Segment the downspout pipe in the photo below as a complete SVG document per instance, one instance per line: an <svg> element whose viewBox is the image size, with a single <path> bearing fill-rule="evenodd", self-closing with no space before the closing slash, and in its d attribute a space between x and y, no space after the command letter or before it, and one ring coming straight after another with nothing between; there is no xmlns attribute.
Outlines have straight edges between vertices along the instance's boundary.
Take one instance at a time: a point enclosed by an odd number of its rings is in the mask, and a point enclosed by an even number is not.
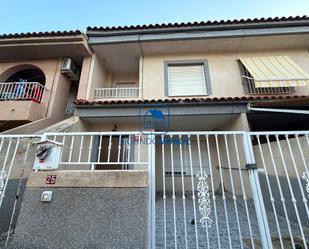
<svg viewBox="0 0 309 249"><path fill-rule="evenodd" d="M268 112L284 113L299 114L307 114L308 116L309 112L308 110L301 110L285 109L268 108L261 108L255 107L251 107L251 105L249 102L247 110L249 111L253 111Z"/></svg>

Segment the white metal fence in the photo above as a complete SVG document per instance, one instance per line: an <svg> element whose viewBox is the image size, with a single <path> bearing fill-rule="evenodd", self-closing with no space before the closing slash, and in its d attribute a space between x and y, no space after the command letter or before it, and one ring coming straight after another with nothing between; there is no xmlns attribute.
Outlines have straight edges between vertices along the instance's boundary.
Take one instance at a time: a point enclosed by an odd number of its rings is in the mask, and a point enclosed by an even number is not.
<svg viewBox="0 0 309 249"><path fill-rule="evenodd" d="M80 132L74 133L49 133L45 134L46 138L50 140L60 142L62 145L62 150L60 164L60 168L64 170L67 169L79 169L83 170L110 169L126 170L143 169L147 169L148 161L148 145L150 142L147 135L143 135L138 132L88 132L86 133Z"/></svg>
<svg viewBox="0 0 309 249"><path fill-rule="evenodd" d="M304 248L308 248L309 238L309 216L307 200L309 199L309 186L308 169L309 153L308 132L273 132L269 133L219 132L176 132L161 136L162 141L167 139L174 142L157 145L156 178L156 201L155 205L156 233L156 248Z"/></svg>
<svg viewBox="0 0 309 249"><path fill-rule="evenodd" d="M37 82L10 82L6 83L0 83L0 100L32 100L36 102L41 102L42 98L45 88L44 86Z"/></svg>
<svg viewBox="0 0 309 249"><path fill-rule="evenodd" d="M2 212L9 201L5 192L12 191L18 192L19 187L11 188L9 184L24 177L24 172L32 172L37 146L36 142L45 139L56 141L61 144L60 170L102 170L106 169L123 170L131 170L150 169L150 197L149 201L151 209L149 235L151 247L164 248L309 248L309 214L308 210L309 188L309 132L296 132L170 132L164 135L143 135L138 132L94 132L50 133L34 136L12 135L0 135L0 230L11 226L13 214L3 216ZM10 212L14 214L15 206Z"/></svg>
<svg viewBox="0 0 309 249"><path fill-rule="evenodd" d="M96 88L94 97L95 99L110 98L134 98L139 96L139 88L137 87L129 87L127 88Z"/></svg>

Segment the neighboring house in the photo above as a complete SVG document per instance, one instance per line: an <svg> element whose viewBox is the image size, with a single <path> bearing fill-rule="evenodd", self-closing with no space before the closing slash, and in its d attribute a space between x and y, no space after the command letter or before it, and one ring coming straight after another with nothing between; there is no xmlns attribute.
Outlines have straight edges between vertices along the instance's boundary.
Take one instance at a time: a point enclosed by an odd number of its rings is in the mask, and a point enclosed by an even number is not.
<svg viewBox="0 0 309 249"><path fill-rule="evenodd" d="M0 160L4 161L4 172L19 176L13 169L17 161L31 172L34 160L43 169L30 175L12 243L13 248L33 248L43 246L47 248L281 248L309 248L309 200L309 116L309 17L300 17L257 19L118 27L89 27L86 34L91 53L83 53L83 61L73 57L82 69L75 104L75 122L60 131L47 132L27 138L28 148L20 153L18 143L9 136L3 136L3 145L10 145L9 149L0 151ZM59 156L54 170L46 172L35 153L38 138L50 147L40 148L39 152L49 151L53 146ZM17 96L26 82L18 82ZM14 211L11 217L15 222L18 212ZM13 157L7 163L6 151ZM34 103L39 104L43 97L39 96ZM72 51L64 47L61 51ZM9 228L16 226L13 221Z"/></svg>
<svg viewBox="0 0 309 249"><path fill-rule="evenodd" d="M73 115L73 107L72 103L76 97L81 67L84 58L90 55L91 53L87 45L87 40L84 34L79 31L71 31L67 32L56 32L17 34L0 35L0 132L13 133L34 133ZM67 58L76 65L75 75L68 73L68 70L75 70L70 65L66 65Z"/></svg>

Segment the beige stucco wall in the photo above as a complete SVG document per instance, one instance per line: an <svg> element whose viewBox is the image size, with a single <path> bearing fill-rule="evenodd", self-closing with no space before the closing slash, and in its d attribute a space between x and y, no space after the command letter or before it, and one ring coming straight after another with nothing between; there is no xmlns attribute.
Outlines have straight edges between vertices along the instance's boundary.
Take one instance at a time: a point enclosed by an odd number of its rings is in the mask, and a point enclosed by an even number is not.
<svg viewBox="0 0 309 249"><path fill-rule="evenodd" d="M109 77L108 73L105 68L96 54L95 53L92 57L90 66L89 70L88 83L86 90L86 98L89 99L93 99L94 95L94 89L100 87L104 84L106 84L106 88L111 86L110 80L109 82Z"/></svg>
<svg viewBox="0 0 309 249"><path fill-rule="evenodd" d="M112 87L116 87L117 83L135 83L137 87L138 85L139 78L138 73L129 73L127 74L113 74L112 77Z"/></svg>
<svg viewBox="0 0 309 249"><path fill-rule="evenodd" d="M88 86L88 82L90 74L90 69L92 61L93 56L88 56L90 57L85 57L83 60L81 71L80 81L79 84L77 96L78 99L86 99L87 88Z"/></svg>
<svg viewBox="0 0 309 249"><path fill-rule="evenodd" d="M45 106L40 104L32 101L1 101L0 104L0 120L20 121L21 120L34 121L44 117L46 111L46 107Z"/></svg>
<svg viewBox="0 0 309 249"><path fill-rule="evenodd" d="M239 52L211 53L162 55L145 55L143 59L140 59L140 68L143 68L143 76L141 71L129 74L114 74L107 71L102 63L96 55L92 57L87 89L87 94L83 94L84 88L80 89L79 96L89 99L93 99L94 89L97 87L115 87L117 82L127 82L136 81L140 87L140 98L147 99L158 99L165 98L164 61L204 60L208 61L211 85L211 97L230 97L243 96L245 93L242 84L239 66L237 60L242 57L266 56L287 55L304 70L309 73L309 58L307 50L303 49L294 49L292 50L271 50L248 52ZM309 87L296 87L296 94L309 94Z"/></svg>
<svg viewBox="0 0 309 249"><path fill-rule="evenodd" d="M305 50L294 50L286 51L288 50L266 51L256 52L228 53L183 54L158 56L154 55L150 56L145 56L144 60L143 95L143 99L159 99L165 97L164 86L164 62L168 61L201 60L208 60L211 88L212 92L211 97L232 97L243 96L244 92L242 84L240 71L237 60L242 57L266 56L283 55L287 55L294 61L304 70L309 73L309 58L308 51L304 49ZM309 87L296 87L296 94L309 94Z"/></svg>

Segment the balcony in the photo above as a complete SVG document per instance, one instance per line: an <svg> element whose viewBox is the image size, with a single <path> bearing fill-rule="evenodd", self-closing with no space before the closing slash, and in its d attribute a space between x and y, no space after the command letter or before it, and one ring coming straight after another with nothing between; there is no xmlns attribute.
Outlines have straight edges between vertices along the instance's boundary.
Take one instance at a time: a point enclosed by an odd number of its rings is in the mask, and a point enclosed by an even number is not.
<svg viewBox="0 0 309 249"><path fill-rule="evenodd" d="M139 87L135 87L119 88L113 87L115 88L95 88L95 92L94 97L96 99L109 99L128 98L135 98L139 97Z"/></svg>
<svg viewBox="0 0 309 249"><path fill-rule="evenodd" d="M46 106L43 102L43 98L46 87L37 82L6 82L4 83L0 83L0 121L22 121L29 122L44 118L46 110Z"/></svg>
<svg viewBox="0 0 309 249"><path fill-rule="evenodd" d="M7 83L0 83L0 101L17 100L31 100L35 102L40 103L42 99L42 98L45 88L44 86L37 82L11 82Z"/></svg>

